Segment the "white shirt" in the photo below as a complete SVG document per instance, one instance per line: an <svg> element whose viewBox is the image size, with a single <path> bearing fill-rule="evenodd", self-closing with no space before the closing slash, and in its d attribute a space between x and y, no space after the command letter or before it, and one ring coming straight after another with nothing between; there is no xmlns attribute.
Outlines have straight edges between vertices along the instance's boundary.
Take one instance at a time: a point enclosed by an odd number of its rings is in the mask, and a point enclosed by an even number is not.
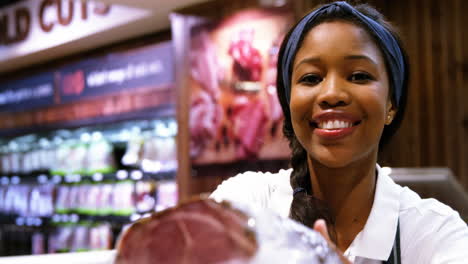
<svg viewBox="0 0 468 264"><path fill-rule="evenodd" d="M387 260L392 250L397 228L398 221L400 221L400 233L401 263L406 264L449 264L468 263L468 227L456 211L434 199L421 199L418 194L406 187L402 187L394 182L377 164L377 180L374 201L370 214L364 227L358 234L344 254L349 259L356 264L379 263ZM240 174L225 181L210 195L213 199L230 200L249 204L256 208L268 208L284 217L288 217L291 204L293 191L289 182L291 170L281 170L277 173L248 172Z"/></svg>

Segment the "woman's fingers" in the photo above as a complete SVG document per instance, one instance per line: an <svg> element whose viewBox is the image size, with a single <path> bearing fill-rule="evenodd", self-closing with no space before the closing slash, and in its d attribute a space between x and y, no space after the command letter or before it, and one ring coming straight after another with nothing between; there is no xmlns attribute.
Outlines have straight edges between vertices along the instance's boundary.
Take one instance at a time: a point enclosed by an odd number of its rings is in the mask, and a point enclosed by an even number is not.
<svg viewBox="0 0 468 264"><path fill-rule="evenodd" d="M333 244L333 243L330 238L329 235L326 223L323 219L319 219L314 223L314 227L313 229L318 232L326 239L329 244Z"/></svg>
<svg viewBox="0 0 468 264"><path fill-rule="evenodd" d="M348 260L338 248L331 240L329 235L326 223L323 219L319 219L314 223L314 227L313 229L321 234L327 241L330 246L331 247L337 252L343 264L352 264L352 262Z"/></svg>

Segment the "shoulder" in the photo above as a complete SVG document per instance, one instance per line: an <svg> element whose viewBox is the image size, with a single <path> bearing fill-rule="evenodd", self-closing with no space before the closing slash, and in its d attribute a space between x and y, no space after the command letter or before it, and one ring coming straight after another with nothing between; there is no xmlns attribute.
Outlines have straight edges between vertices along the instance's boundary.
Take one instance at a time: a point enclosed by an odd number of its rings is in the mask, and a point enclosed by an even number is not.
<svg viewBox="0 0 468 264"><path fill-rule="evenodd" d="M281 170L276 173L253 172L251 171L239 174L222 182L210 196L212 198L218 200L226 200L243 203L265 208L271 206L271 201L277 194L286 194L291 193L289 181L291 170Z"/></svg>
<svg viewBox="0 0 468 264"><path fill-rule="evenodd" d="M453 221L462 224L463 227L466 227L466 223L461 218L458 212L454 210L446 204L440 202L434 198L422 199L418 194L407 187L402 187L400 198L400 219L404 220L407 223L413 223L416 225L424 224L421 229L427 229L426 227L432 226L436 227L437 226L441 227L449 221Z"/></svg>
<svg viewBox="0 0 468 264"><path fill-rule="evenodd" d="M468 252L466 249L468 246L468 229L467 225L461 218L457 212L448 206L432 198L428 199L422 199L413 191L405 187L402 191L401 195L400 214L400 220L402 235L402 246L403 250L402 255L405 255L405 248L407 254L411 255L416 259L426 259L428 263L464 263L468 258Z"/></svg>
<svg viewBox="0 0 468 264"><path fill-rule="evenodd" d="M401 203L400 208L400 212L404 214L411 214L418 213L422 216L447 216L453 214L457 212L450 207L444 204L433 198L423 199L414 191L407 187L400 187L402 188L400 200Z"/></svg>

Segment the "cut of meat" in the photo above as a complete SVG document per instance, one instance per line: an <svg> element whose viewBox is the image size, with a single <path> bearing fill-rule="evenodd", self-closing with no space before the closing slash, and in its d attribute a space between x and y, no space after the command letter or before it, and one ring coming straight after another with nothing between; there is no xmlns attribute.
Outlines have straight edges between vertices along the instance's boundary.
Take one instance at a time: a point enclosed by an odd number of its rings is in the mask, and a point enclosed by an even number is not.
<svg viewBox="0 0 468 264"><path fill-rule="evenodd" d="M282 120L283 114L278 98L276 86L272 85L268 85L267 88L267 95L269 104L270 114L269 116L271 121L274 123L276 123Z"/></svg>
<svg viewBox="0 0 468 264"><path fill-rule="evenodd" d="M196 94L192 100L189 125L191 137L191 156L193 157L198 155L209 141L216 137L221 122L222 114L222 107L216 102L212 98L206 91L201 91Z"/></svg>
<svg viewBox="0 0 468 264"><path fill-rule="evenodd" d="M253 46L254 37L254 33L255 33L253 29L246 29L239 32L231 41L228 53L232 56L233 60L233 72L238 82L239 81L252 81L257 82L261 80L262 66L262 58L260 53L258 49Z"/></svg>
<svg viewBox="0 0 468 264"><path fill-rule="evenodd" d="M245 96L237 96L233 106L232 117L233 129L236 141L240 143L236 151L236 156L241 159L257 157L261 147L262 147L265 133L266 123L268 119L263 102L259 99L250 100Z"/></svg>
<svg viewBox="0 0 468 264"><path fill-rule="evenodd" d="M189 54L191 74L192 78L201 84L201 88L207 92L214 100L218 100L220 92L218 81L220 73L219 64L217 60L217 56L215 52L216 48L210 39L208 32L203 30L192 38L190 56Z"/></svg>
<svg viewBox="0 0 468 264"><path fill-rule="evenodd" d="M257 245L253 232L247 228L247 217L239 211L232 208L226 203L217 203L211 200L197 200L157 214L136 223L123 234L118 246L118 255L115 264L128 264L132 263L145 264L155 263L176 264L212 264L233 261L244 263L256 253Z"/></svg>

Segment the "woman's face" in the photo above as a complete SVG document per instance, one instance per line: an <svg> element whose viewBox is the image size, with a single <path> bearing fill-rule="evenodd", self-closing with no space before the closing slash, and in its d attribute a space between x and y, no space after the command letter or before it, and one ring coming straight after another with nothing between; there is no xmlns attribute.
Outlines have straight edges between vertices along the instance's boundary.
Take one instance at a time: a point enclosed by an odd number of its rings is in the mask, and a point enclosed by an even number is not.
<svg viewBox="0 0 468 264"><path fill-rule="evenodd" d="M389 82L381 52L365 30L353 24L341 21L322 23L314 27L305 37L294 61L291 82L291 98L290 105L292 122L295 133L299 141L307 151L312 161L317 161L328 167L335 168L343 167L365 159L372 159L377 156L379 140L389 113L393 116L393 111L389 96Z"/></svg>

